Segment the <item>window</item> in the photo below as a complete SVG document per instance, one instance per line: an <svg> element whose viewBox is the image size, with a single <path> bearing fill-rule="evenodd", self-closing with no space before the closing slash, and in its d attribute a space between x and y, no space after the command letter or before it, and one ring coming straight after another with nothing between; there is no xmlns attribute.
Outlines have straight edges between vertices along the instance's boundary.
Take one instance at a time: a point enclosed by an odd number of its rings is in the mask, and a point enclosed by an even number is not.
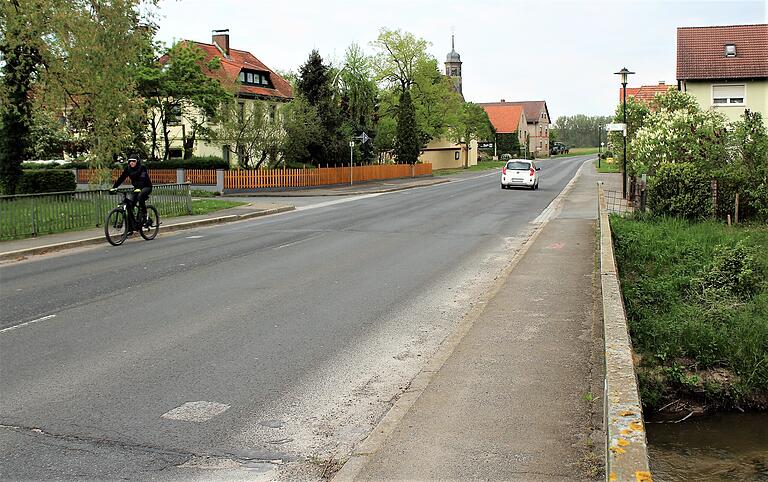
<svg viewBox="0 0 768 482"><path fill-rule="evenodd" d="M167 123L170 125L177 125L181 123L182 109L180 103L174 103L170 104L166 115L167 119Z"/></svg>
<svg viewBox="0 0 768 482"><path fill-rule="evenodd" d="M735 44L726 44L725 47L725 56L728 57L736 57L736 48Z"/></svg>
<svg viewBox="0 0 768 482"><path fill-rule="evenodd" d="M712 87L713 105L723 105L730 104L743 105L745 102L745 84L730 84L728 85L713 85Z"/></svg>
<svg viewBox="0 0 768 482"><path fill-rule="evenodd" d="M241 83L245 82L245 72L241 71L239 75L239 80Z"/></svg>
<svg viewBox="0 0 768 482"><path fill-rule="evenodd" d="M506 164L506 169L511 170L527 170L531 168L531 164L527 162L519 161L511 161Z"/></svg>
<svg viewBox="0 0 768 482"><path fill-rule="evenodd" d="M253 73L249 72L247 72L246 75L246 83L253 84L254 82Z"/></svg>

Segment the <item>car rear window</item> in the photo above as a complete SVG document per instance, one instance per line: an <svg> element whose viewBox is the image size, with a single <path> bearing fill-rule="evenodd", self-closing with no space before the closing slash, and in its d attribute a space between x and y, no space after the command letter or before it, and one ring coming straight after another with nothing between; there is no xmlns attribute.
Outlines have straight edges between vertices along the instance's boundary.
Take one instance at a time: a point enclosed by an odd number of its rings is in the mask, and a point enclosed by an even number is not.
<svg viewBox="0 0 768 482"><path fill-rule="evenodd" d="M526 162L518 161L510 161L512 162L508 162L506 168L512 170L525 170L530 169L530 164Z"/></svg>

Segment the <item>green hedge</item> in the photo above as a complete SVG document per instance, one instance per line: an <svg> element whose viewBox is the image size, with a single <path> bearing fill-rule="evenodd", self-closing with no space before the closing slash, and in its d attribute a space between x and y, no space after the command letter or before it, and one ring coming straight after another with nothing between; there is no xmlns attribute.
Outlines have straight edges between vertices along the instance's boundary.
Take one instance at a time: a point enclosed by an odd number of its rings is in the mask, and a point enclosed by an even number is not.
<svg viewBox="0 0 768 482"><path fill-rule="evenodd" d="M710 178L700 172L693 163L669 163L661 165L653 177L649 179L648 190L648 206L655 215L665 215L690 219L701 219L711 215L711 205Z"/></svg>
<svg viewBox="0 0 768 482"><path fill-rule="evenodd" d="M24 171L17 186L16 193L21 194L52 192L76 191L76 182L74 173L68 170L54 169L37 169L39 170Z"/></svg>
<svg viewBox="0 0 768 482"><path fill-rule="evenodd" d="M146 163L148 168L157 169L172 169L176 168L199 169L228 169L229 165L223 158L215 156L208 156L204 157L193 157L189 159L172 159L164 161L151 161Z"/></svg>
<svg viewBox="0 0 768 482"><path fill-rule="evenodd" d="M175 169L179 168L196 169L229 169L229 165L223 158L216 156L205 156L201 157L193 157L189 159L172 159L164 161L142 161L149 169ZM58 165L46 165L43 168L41 164L31 163L23 163L24 169L86 169L90 168L87 162L77 161ZM122 163L114 163L106 167L113 169L123 169L126 163Z"/></svg>

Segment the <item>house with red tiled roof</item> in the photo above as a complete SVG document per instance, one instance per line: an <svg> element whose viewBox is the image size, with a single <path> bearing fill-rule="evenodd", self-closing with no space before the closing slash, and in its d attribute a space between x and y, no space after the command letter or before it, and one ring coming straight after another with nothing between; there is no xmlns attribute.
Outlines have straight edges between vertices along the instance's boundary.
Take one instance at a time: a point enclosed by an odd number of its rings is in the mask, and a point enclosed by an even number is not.
<svg viewBox="0 0 768 482"><path fill-rule="evenodd" d="M681 27L677 29L677 78L679 90L692 94L704 109L713 109L723 113L732 121L739 119L745 109L761 112L763 116L768 116L768 24L756 24L752 25L740 25L697 27Z"/></svg>
<svg viewBox="0 0 768 482"><path fill-rule="evenodd" d="M516 113L512 109L516 107L521 108L525 121L524 128L521 133L521 146L525 146L528 152L538 158L549 156L549 127L551 122L547 106L545 101L526 101L508 102L503 99L497 103L479 103L488 113L492 123L496 126L489 111L499 110L511 114Z"/></svg>
<svg viewBox="0 0 768 482"><path fill-rule="evenodd" d="M519 146L525 146L527 137L527 123L523 107L519 105L514 105L503 103L480 104L486 112L496 132L496 137L494 144L495 150L493 154L497 156L506 153L497 151L501 136L513 134L517 136L519 141Z"/></svg>
<svg viewBox="0 0 768 482"><path fill-rule="evenodd" d="M211 44L188 40L181 41L203 51L205 64L218 57L221 68L213 71L205 69L206 75L216 78L227 88L232 89L242 107L251 102L267 102L273 106L269 115L275 115L277 106L293 99L291 84L264 64L250 52L231 48L228 30L213 31ZM225 145L215 145L203 141L195 143L193 156L219 156L230 162L235 162L233 153L238 152L237 148ZM189 131L189 126L186 126L184 117L176 116L177 124L171 127L171 141L170 157L181 157L184 134ZM160 58L161 64L165 58Z"/></svg>
<svg viewBox="0 0 768 482"><path fill-rule="evenodd" d="M627 98L633 97L635 100L643 102L649 105L656 95L665 93L675 88L675 86L670 84L666 84L665 81L661 81L656 85L647 85L639 87L627 87L626 92ZM623 98L623 89L619 88L619 102L622 102Z"/></svg>

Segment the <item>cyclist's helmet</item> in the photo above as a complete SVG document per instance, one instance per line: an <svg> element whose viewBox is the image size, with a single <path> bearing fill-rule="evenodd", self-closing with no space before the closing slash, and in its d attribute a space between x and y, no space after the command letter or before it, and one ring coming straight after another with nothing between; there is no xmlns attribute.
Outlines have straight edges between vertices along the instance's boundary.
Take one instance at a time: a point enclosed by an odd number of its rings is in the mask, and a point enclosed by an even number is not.
<svg viewBox="0 0 768 482"><path fill-rule="evenodd" d="M135 168L138 168L141 164L141 160L139 154L133 153L129 155L127 159L129 163L135 161L136 161L136 165Z"/></svg>

